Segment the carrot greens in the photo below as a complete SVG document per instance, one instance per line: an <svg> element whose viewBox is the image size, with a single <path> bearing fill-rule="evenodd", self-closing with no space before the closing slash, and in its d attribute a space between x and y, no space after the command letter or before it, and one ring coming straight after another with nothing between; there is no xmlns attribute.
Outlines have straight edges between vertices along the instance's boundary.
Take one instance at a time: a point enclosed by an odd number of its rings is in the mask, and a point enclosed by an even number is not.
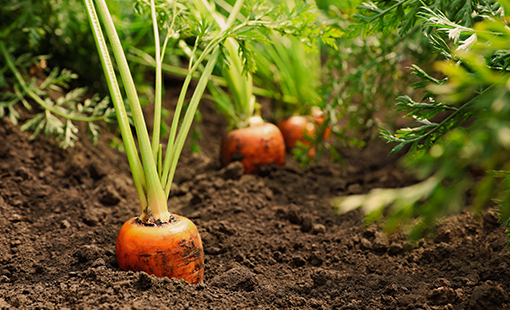
<svg viewBox="0 0 510 310"><path fill-rule="evenodd" d="M301 4L291 9L266 1L257 2L240 0L230 5L203 0L162 2L156 0L135 2L137 13L150 15L154 37L154 56L147 57L144 51L139 53L145 60L149 59L155 70L154 124L152 134L148 131L125 51L117 33L113 19L104 0L85 0L87 11L116 113L129 162L142 208L141 220L148 223L167 222L171 216L167 209L167 201L178 161L202 96L212 79L213 72L217 66L230 68L230 75L224 75L223 79L236 98L236 108L242 116L238 121L245 122L256 110L250 71L256 67L246 42L269 42L268 35L276 33L298 36L305 42L314 43L320 35L313 27L307 27L316 16L311 5ZM165 146L161 142L162 84L164 67L168 67L164 60L172 49L179 45L185 46L188 60L184 81L179 96ZM110 57L106 39L109 43L129 106L136 133L136 141L132 134L114 66ZM199 79L187 103L190 86L193 79Z"/></svg>
<svg viewBox="0 0 510 310"><path fill-rule="evenodd" d="M105 73L117 116L120 128L142 209L140 220L150 223L168 222L171 216L167 208L167 201L178 160L201 97L220 53L219 46L225 39L228 31L232 26L242 6L244 1L237 1L229 18L220 31L216 32L198 57L190 61L187 75L179 97L167 143L166 153L163 157L160 141L162 75L161 65L163 56L160 45L157 14L155 0L150 1L150 7L155 38L156 52L156 93L154 122L154 129L151 142L137 92L123 48L116 31L114 23L104 0L97 0L95 6L92 0L85 0L89 18ZM128 100L133 118L140 154L139 158L134 138L129 126L129 122L116 76L103 33L101 25L103 25L113 53ZM185 111L183 111L184 102L193 74L203 61L207 62L189 103ZM176 14L173 14L169 28L175 23ZM163 48L166 44L169 37L167 34ZM174 1L174 12L177 5ZM169 35L172 29L168 29Z"/></svg>

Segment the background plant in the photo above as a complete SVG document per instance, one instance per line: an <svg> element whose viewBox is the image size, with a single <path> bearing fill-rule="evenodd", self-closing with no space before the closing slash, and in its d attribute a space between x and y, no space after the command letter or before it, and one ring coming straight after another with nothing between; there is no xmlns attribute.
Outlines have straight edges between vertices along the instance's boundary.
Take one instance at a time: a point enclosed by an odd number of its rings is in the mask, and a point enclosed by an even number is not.
<svg viewBox="0 0 510 310"><path fill-rule="evenodd" d="M310 48L300 42L299 38L274 35L270 37L270 44L257 44L254 48L254 52L257 69L254 76L256 84L281 95L272 101L272 117L274 121L282 120L293 115L311 115L311 110L313 106L319 106L321 102L319 97L318 90L321 84L321 70L320 55L318 51L318 47Z"/></svg>
<svg viewBox="0 0 510 310"><path fill-rule="evenodd" d="M305 2L293 3L289 6L281 4L275 5L275 1L254 1L249 4L247 10L242 10L248 15L239 18L245 21L243 27L235 41L230 40L225 43L224 63L214 72L222 78L214 78L209 85L212 99L216 102L219 109L230 124L231 128L244 128L255 112L256 106L253 95L271 97L282 103L297 102L293 95L300 91L303 95L308 95L306 90L316 91L310 87L299 90L300 85L294 86L292 94L282 91L282 87L274 87L275 81L273 73L283 75L276 84L291 83L290 78L296 80L295 76L284 75L294 66L301 65L298 60L285 63L279 68L266 72L266 66L272 65L271 56L264 52L270 50L276 53L275 48L293 57L303 54L305 47L309 50L315 49L319 41L327 41L335 34L327 29L322 29L316 22L317 11L314 4ZM203 14L209 17L212 22L221 22L222 14L210 15L214 10L203 7ZM231 3L218 1L214 4L218 12L229 12L231 8ZM296 49L286 50L279 40L300 42ZM189 58L192 53L192 47L182 40L178 45ZM252 81L252 76L258 76L255 85ZM265 63L261 63L259 59L264 59ZM262 53L259 47L264 47ZM294 103L294 108L298 108Z"/></svg>
<svg viewBox="0 0 510 310"><path fill-rule="evenodd" d="M404 112L415 121L410 127L400 129L393 133L383 128L382 134L388 141L397 143L392 153L409 147L406 163L408 168L413 170L429 184L432 176L433 186L417 199L406 200L396 196L388 211L391 216L387 222L388 229L394 229L403 221L419 216L422 221L413 229L416 235L434 227L435 220L439 217L458 212L467 205L479 210L496 201L501 207L500 219L502 223L508 223L509 215L508 137L510 132L508 94L507 84L509 80L508 69L509 60L507 48L510 39L505 18L510 13L510 4L507 0L495 1L395 1L364 4L360 7L359 23L354 29L354 33L395 32L404 35L416 27L420 27L425 38L438 56L432 70L413 65L414 73L420 80L412 86L423 91L423 95L415 99L409 95L397 97L397 110ZM358 204L366 206L367 200L363 200Z"/></svg>
<svg viewBox="0 0 510 310"><path fill-rule="evenodd" d="M0 117L6 117L15 125L22 120L21 130L33 132L32 139L43 133L54 136L62 148L73 146L78 137L77 122L87 122L87 130L94 143L98 141L100 129L98 125L103 122L111 123L115 121L112 105L106 95L102 76L96 73L101 70L99 59L95 51L93 38L87 23L82 22L87 19L82 1L38 1L25 0L5 2L0 11L0 42L3 42L0 60ZM116 6L120 19L124 16L124 7ZM21 113L20 109L25 109L30 113Z"/></svg>
<svg viewBox="0 0 510 310"><path fill-rule="evenodd" d="M342 161L342 156L337 147L364 147L368 141L376 139L380 125L393 128L397 113L393 109L393 100L399 93L411 90L406 84L410 76L406 72L406 66L423 54L426 46L422 41L417 27L403 37L390 33L372 33L363 36L360 31L352 31L358 22L357 17L359 0L347 1L317 0L319 11L316 22L333 34L328 41L317 45L316 49L320 51L317 57L318 62L317 79L311 73L311 78L300 82L292 70L287 70L288 75L293 75L297 85L305 89L308 96L305 101L311 101L323 111L326 121L320 127L315 137L308 137L311 143L302 144L292 152L305 165L311 160L306 155L310 146L317 147L317 160L326 148L334 160ZM331 129L336 138L332 144L332 140L324 140L324 131ZM294 57L299 61L304 58L314 58L312 53L295 53ZM303 76L303 71L310 70L301 64L301 69L299 76ZM295 93L290 99L297 97L300 93ZM309 87L315 84L311 92ZM281 87L286 90L291 87Z"/></svg>
<svg viewBox="0 0 510 310"><path fill-rule="evenodd" d="M73 145L78 138L77 134L78 129L73 122L85 122L92 141L97 142L99 135L98 121L109 123L114 122L114 110L111 108L107 97L102 99L97 95L86 98L86 88L76 88L64 94L64 89L68 88L71 80L77 78L76 74L66 69L60 70L56 68L49 72L48 76L40 76L36 74L38 70L43 70L46 65L46 58L38 57L39 61L38 66L29 66L30 70L36 71L31 74L26 73L23 75L18 68L25 68L34 61L27 53L14 60L8 51L4 43L0 41L0 51L6 63L4 70L12 74L11 82L3 79L6 89L0 94L0 117L6 116L16 126L21 117L20 113L15 108L16 104L21 103L26 110L35 114L19 128L23 131L34 131L30 139L35 139L42 131L48 136L53 134L63 149ZM38 104L36 108L29 102L26 97ZM26 82L24 76L31 76L30 81Z"/></svg>

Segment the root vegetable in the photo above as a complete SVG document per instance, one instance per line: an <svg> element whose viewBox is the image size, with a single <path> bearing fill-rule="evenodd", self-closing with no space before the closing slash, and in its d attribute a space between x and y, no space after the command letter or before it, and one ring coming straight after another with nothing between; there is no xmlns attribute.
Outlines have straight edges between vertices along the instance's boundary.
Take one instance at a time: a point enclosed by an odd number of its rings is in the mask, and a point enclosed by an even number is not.
<svg viewBox="0 0 510 310"><path fill-rule="evenodd" d="M150 225L144 223L135 217L125 222L118 234L116 245L117 261L120 268L124 270L141 271L161 277L177 278L182 279L192 284L196 284L203 281L204 275L204 256L202 244L197 228L189 219L172 214L170 221L162 224L158 223Z"/></svg>
<svg viewBox="0 0 510 310"><path fill-rule="evenodd" d="M317 129L325 120L323 116L317 117L292 116L278 122L278 126L284 136L286 148L289 153L294 148L295 148L298 142L308 146L310 145L310 139L315 139L315 133ZM324 139L328 139L331 134L331 128L327 127L323 135ZM315 157L315 146L311 146L308 153L311 159Z"/></svg>
<svg viewBox="0 0 510 310"><path fill-rule="evenodd" d="M162 108L162 53L160 49L158 21L155 0L150 1L151 14L154 32L156 60L154 119L152 143L148 130L134 81L111 15L104 0L85 0L87 12L111 96L140 204L141 215L131 219L122 226L117 238L116 249L118 266L124 270L143 271L161 277L179 278L193 284L203 281L204 258L201 240L196 227L190 220L170 213L167 204L172 182L178 161L202 96L213 70L220 56L220 45L224 41L225 33L233 26L245 0L236 1L227 21L213 37L208 49L204 50L189 69L177 103L171 128L168 137L166 155L162 149L160 129ZM124 87L129 102L138 143L136 143L116 75L117 76L103 32L104 26ZM200 78L186 107L184 103L191 79L203 61L207 62L202 70Z"/></svg>
<svg viewBox="0 0 510 310"><path fill-rule="evenodd" d="M284 165L285 161L285 144L283 136L278 127L270 123L261 123L256 121L246 128L236 129L229 132L223 139L221 149L221 162L224 167L229 163L235 161L240 161L243 165L245 173L257 173L261 167L272 165Z"/></svg>

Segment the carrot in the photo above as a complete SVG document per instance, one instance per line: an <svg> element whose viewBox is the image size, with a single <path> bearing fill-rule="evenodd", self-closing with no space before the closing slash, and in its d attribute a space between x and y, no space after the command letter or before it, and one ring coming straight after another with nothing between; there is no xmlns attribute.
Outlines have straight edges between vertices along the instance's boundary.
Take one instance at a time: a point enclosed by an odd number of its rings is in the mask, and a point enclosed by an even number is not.
<svg viewBox="0 0 510 310"><path fill-rule="evenodd" d="M307 118L303 116L292 116L278 122L278 126L280 129L284 137L287 150L289 151L295 147L298 141L305 143L304 139L305 133L309 136L313 135L315 131L315 127L313 123Z"/></svg>
<svg viewBox="0 0 510 310"><path fill-rule="evenodd" d="M295 148L298 142L308 146L310 145L310 140L305 138L307 137L314 139L316 128L326 120L323 116L313 116L309 117L301 116L292 116L278 122L278 126L284 136L286 148L289 153L294 148ZM327 127L325 130L323 135L324 139L328 139L331 134L331 128ZM311 158L315 158L315 146L313 146L309 149L308 154Z"/></svg>
<svg viewBox="0 0 510 310"><path fill-rule="evenodd" d="M221 149L221 162L224 167L229 163L235 161L240 161L243 165L245 173L257 173L261 167L272 165L284 165L285 161L285 144L283 136L278 127L270 123L264 123L260 117L253 117L250 126L245 128L237 129L229 131L223 139Z"/></svg>
<svg viewBox="0 0 510 310"><path fill-rule="evenodd" d="M189 69L177 103L165 153L160 142L161 134L160 130L162 107L162 57L164 53L160 49L158 24L155 1L150 1L150 6L154 32L156 60L154 123L151 141L138 95L122 45L116 31L114 23L104 0L85 0L88 16L113 103L136 190L139 198L141 213L138 217L128 220L121 228L117 237L116 250L118 266L123 270L142 271L161 277L165 276L179 278L194 284L203 281L204 256L201 240L196 227L190 220L170 213L167 205L170 191L177 164L201 98L220 54L220 46L225 39L225 33L233 26L245 0L236 1L228 20L214 35L210 44L193 62ZM106 41L103 34L103 26L109 40L129 103L138 144L135 142L127 112ZM196 70L202 66L202 62L206 62L200 78L186 107L184 103L192 77Z"/></svg>
<svg viewBox="0 0 510 310"><path fill-rule="evenodd" d="M203 281L204 275L204 255L201 240L197 228L189 219L177 215L173 215L168 223L148 225L136 217L126 221L117 235L116 249L118 266L123 270L142 271L161 277L180 278L192 284L196 284Z"/></svg>
<svg viewBox="0 0 510 310"><path fill-rule="evenodd" d="M317 126L321 126L326 120L326 117L322 116L312 116L313 120ZM323 135L323 139L326 140L330 138L331 136L332 130L330 126L327 126L324 131Z"/></svg>

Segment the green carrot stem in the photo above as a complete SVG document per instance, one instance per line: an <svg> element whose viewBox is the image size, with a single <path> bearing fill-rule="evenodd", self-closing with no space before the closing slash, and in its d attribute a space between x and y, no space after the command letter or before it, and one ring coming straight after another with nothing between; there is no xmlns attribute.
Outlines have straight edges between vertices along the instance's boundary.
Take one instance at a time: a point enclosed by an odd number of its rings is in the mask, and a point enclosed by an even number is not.
<svg viewBox="0 0 510 310"><path fill-rule="evenodd" d="M167 182L165 186L165 192L167 196L169 195L178 160L193 120L200 101L208 82L209 76L211 75L217 60L220 53L219 46L216 46L204 70L191 99L178 135L176 141L175 146L170 161L171 164Z"/></svg>
<svg viewBox="0 0 510 310"><path fill-rule="evenodd" d="M251 74L244 71L244 67L239 52L239 43L233 38L230 37L225 40L224 45L226 49L228 58L229 65L225 72L224 77L228 85L230 92L233 96L233 112L239 117L238 126L244 127L243 124L247 124L253 112L253 83ZM219 14L209 6L209 2L205 0L194 0L195 5L197 6L203 15L216 22L223 29L229 29L237 17L235 14L230 14L226 22L223 15ZM231 12L236 12L237 2Z"/></svg>
<svg viewBox="0 0 510 310"><path fill-rule="evenodd" d="M244 3L244 0L237 0L226 24L223 25L222 30L219 35L208 44L193 66L189 71L184 83L175 112L167 148L167 153L164 162L162 184L164 184L165 192L166 196L169 196L171 185L180 153L196 111L196 106L192 114L190 113L193 109L193 105L197 106L204 91L219 54L219 49L218 45L225 35L228 29L232 26ZM194 73L199 67L204 59L214 47L213 57L212 55L207 65L203 72L192 98L179 132L178 139L183 140L178 142L174 150L174 138L176 134L176 123L179 119L180 110L179 107L183 104L188 87ZM196 102L192 102L195 98Z"/></svg>
<svg viewBox="0 0 510 310"><path fill-rule="evenodd" d="M298 102L297 98L293 96L282 94L259 87L253 85L253 94L257 96L272 98L285 102L285 103L294 104ZM131 56L130 60L143 65L147 66L156 67L156 63L154 59L148 54L140 50L130 46L130 51L138 57ZM184 68L164 63L162 63L162 71L168 73L177 77L184 77L188 74L189 70ZM227 87L228 85L227 81L223 78L215 75L210 75L210 82L218 86L223 87ZM197 80L201 77L201 72L194 72L192 75L192 79Z"/></svg>
<svg viewBox="0 0 510 310"><path fill-rule="evenodd" d="M168 178L170 172L171 164L171 158L173 157L174 149L175 138L177 134L177 126L179 122L182 108L192 77L193 73L197 70L201 63L210 52L213 46L217 46L221 39L220 35L218 37L210 42L206 47L203 52L199 57L193 67L189 69L181 90L176 107L169 135L167 146L167 150L164 161L163 166L163 171L161 180L161 184L167 184Z"/></svg>
<svg viewBox="0 0 510 310"><path fill-rule="evenodd" d="M126 92L131 109L136 132L137 134L144 171L147 189L147 210L143 210L140 217L142 221L146 221L150 219L160 220L166 222L170 217L168 210L166 197L158 175L155 157L153 155L149 136L144 117L132 76L119 38L116 31L113 21L106 5L105 0L96 0L98 7L99 15L105 28Z"/></svg>
<svg viewBox="0 0 510 310"><path fill-rule="evenodd" d="M243 73L243 65L238 50L239 46L237 42L234 38L228 38L225 42L225 46L228 52L228 59L230 63L226 73L225 77L229 85L230 92L233 94L234 105L241 122L246 124L253 113L252 96L253 96L252 77L250 73Z"/></svg>
<svg viewBox="0 0 510 310"><path fill-rule="evenodd" d="M130 126L129 121L117 80L115 72L101 28L92 0L85 0L89 18L95 41L99 51L99 55L102 65L107 83L115 110L125 148L137 193L138 194L142 210L146 209L147 203L147 199L144 188L145 182L142 168Z"/></svg>
<svg viewBox="0 0 510 310"><path fill-rule="evenodd" d="M155 93L154 116L153 128L152 145L152 149L153 155L155 160L157 160L157 155L160 143L161 114L162 100L162 76L161 63L162 65L159 34L157 17L155 7L155 1L151 0L151 11L153 26L155 45L155 59L156 63L155 78Z"/></svg>

